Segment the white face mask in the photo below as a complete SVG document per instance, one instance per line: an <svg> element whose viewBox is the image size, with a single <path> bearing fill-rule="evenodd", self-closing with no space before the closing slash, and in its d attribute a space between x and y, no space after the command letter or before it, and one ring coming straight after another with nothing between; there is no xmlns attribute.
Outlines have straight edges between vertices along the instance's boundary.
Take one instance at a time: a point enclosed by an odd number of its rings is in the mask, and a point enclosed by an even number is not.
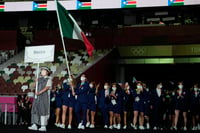
<svg viewBox="0 0 200 133"><path fill-rule="evenodd" d="M160 90L163 86L161 85L159 85Z"/></svg>
<svg viewBox="0 0 200 133"><path fill-rule="evenodd" d="M70 78L68 78L67 81L70 82L73 80Z"/></svg>
<svg viewBox="0 0 200 133"><path fill-rule="evenodd" d="M81 77L80 80L83 81L87 78L84 77Z"/></svg>
<svg viewBox="0 0 200 133"><path fill-rule="evenodd" d="M47 76L47 71L46 70L42 70L41 73L42 76Z"/></svg>
<svg viewBox="0 0 200 133"><path fill-rule="evenodd" d="M178 88L181 89L183 88L183 85L178 85Z"/></svg>
<svg viewBox="0 0 200 133"><path fill-rule="evenodd" d="M93 84L89 84L90 88L93 88Z"/></svg>
<svg viewBox="0 0 200 133"><path fill-rule="evenodd" d="M116 87L112 87L112 90L115 91L116 91Z"/></svg>
<svg viewBox="0 0 200 133"><path fill-rule="evenodd" d="M130 88L130 86L127 86L128 91Z"/></svg>
<svg viewBox="0 0 200 133"><path fill-rule="evenodd" d="M108 89L108 86L106 85L104 85L104 89Z"/></svg>
<svg viewBox="0 0 200 133"><path fill-rule="evenodd" d="M197 91L198 89L199 88L194 88L194 91Z"/></svg>
<svg viewBox="0 0 200 133"><path fill-rule="evenodd" d="M137 85L138 90L139 89L142 89L142 86L141 85Z"/></svg>

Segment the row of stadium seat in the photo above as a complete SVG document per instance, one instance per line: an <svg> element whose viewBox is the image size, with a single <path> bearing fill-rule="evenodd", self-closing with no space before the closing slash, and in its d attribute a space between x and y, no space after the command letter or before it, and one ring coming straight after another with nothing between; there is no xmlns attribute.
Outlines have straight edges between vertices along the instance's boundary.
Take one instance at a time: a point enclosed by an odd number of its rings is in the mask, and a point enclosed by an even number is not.
<svg viewBox="0 0 200 133"><path fill-rule="evenodd" d="M10 58L14 56L15 52L15 50L0 50L0 64L4 63L5 62Z"/></svg>
<svg viewBox="0 0 200 133"><path fill-rule="evenodd" d="M0 72L0 95L14 95L23 93L27 93L33 91L34 82L37 72L37 68L36 64L29 64L23 63L22 59L19 63L13 63L9 65L2 70ZM67 53L68 56L71 73L75 76L81 73L88 67L96 60L103 56L106 52L109 52L109 50L95 50L93 54L93 58L88 56L86 51L84 50L80 50L78 51L71 51ZM52 73L53 86L57 86L57 84L61 83L65 80L68 73L67 74L66 60L64 54L65 53L61 50L62 51L56 51L55 56L55 61L51 63L41 63L40 66L48 66L50 69Z"/></svg>

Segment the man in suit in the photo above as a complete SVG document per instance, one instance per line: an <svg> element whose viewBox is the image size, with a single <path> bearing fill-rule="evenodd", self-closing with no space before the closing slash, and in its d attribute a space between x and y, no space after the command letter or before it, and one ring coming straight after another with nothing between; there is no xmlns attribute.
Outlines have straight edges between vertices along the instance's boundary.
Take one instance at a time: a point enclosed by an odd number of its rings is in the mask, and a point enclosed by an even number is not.
<svg viewBox="0 0 200 133"><path fill-rule="evenodd" d="M152 117L152 124L153 130L157 130L158 129L162 130L163 129L162 120L164 111L163 108L163 104L165 100L165 95L163 90L163 86L161 82L157 84L156 89L152 90L151 97L151 101Z"/></svg>

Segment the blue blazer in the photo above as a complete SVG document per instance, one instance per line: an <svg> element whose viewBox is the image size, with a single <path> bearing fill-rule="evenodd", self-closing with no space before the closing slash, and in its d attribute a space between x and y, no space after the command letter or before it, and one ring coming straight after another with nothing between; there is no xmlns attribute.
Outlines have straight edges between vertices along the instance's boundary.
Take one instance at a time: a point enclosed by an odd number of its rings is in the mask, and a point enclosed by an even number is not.
<svg viewBox="0 0 200 133"><path fill-rule="evenodd" d="M163 99L165 96L164 92L161 88L161 96L159 97L157 93L156 89L153 89L151 93L151 104L153 107L154 108L158 108L162 105L163 101Z"/></svg>
<svg viewBox="0 0 200 133"><path fill-rule="evenodd" d="M133 89L132 91L133 103L139 103L144 104L145 100L145 92L144 91L139 93L140 94L137 94L136 89ZM136 101L135 100L136 97L139 97L140 100L138 102Z"/></svg>
<svg viewBox="0 0 200 133"><path fill-rule="evenodd" d="M91 104L95 104L95 99L96 93L95 95L96 88L89 88L88 95L88 103Z"/></svg>
<svg viewBox="0 0 200 133"><path fill-rule="evenodd" d="M64 82L63 87L62 99L65 100L68 98L68 95L70 87L66 82L65 84Z"/></svg>
<svg viewBox="0 0 200 133"><path fill-rule="evenodd" d="M110 102L110 97L109 96L105 97L105 89L103 89L99 91L97 96L98 100L98 104L99 108L102 108L107 107L107 106Z"/></svg>
<svg viewBox="0 0 200 133"><path fill-rule="evenodd" d="M88 100L88 93L90 86L89 88L89 83L87 82L85 82L82 86L81 83L78 84L76 90L75 88L75 93L77 96L77 102L84 104L87 104Z"/></svg>

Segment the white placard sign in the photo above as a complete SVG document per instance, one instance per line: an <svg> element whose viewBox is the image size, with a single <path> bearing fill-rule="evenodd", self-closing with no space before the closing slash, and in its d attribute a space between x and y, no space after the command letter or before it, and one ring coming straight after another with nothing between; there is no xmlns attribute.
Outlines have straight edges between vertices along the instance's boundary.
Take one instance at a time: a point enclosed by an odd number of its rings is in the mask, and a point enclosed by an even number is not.
<svg viewBox="0 0 200 133"><path fill-rule="evenodd" d="M27 63L37 63L52 62L54 61L54 55L55 45L43 45L41 46L31 46L25 47L25 53L24 62Z"/></svg>

